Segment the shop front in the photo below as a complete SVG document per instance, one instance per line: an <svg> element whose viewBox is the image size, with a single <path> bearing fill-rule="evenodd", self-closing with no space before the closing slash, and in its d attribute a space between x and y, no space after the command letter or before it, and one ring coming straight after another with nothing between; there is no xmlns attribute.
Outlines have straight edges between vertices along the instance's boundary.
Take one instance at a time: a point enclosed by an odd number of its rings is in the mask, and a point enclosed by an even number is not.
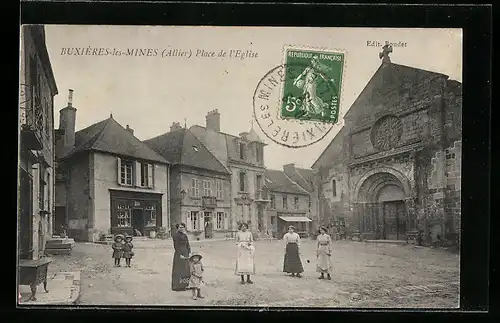
<svg viewBox="0 0 500 323"><path fill-rule="evenodd" d="M152 231L157 232L162 225L162 194L124 191L116 191L112 190L110 195L111 201L111 233L116 234L120 233L135 236L150 236Z"/></svg>
<svg viewBox="0 0 500 323"><path fill-rule="evenodd" d="M313 221L304 214L289 215L283 214L278 214L278 232L283 236L287 231L289 226L292 225L295 227L297 233L302 237L307 236L309 229L309 223Z"/></svg>

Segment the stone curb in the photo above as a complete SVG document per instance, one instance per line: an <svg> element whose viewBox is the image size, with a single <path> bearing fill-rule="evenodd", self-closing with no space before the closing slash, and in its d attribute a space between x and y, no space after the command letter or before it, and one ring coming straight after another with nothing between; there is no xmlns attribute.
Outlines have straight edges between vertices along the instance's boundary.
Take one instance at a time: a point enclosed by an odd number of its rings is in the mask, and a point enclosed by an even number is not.
<svg viewBox="0 0 500 323"><path fill-rule="evenodd" d="M71 288L70 295L69 299L62 301L39 302L39 301L28 302L24 302L18 305L24 306L23 305L27 306L34 305L60 305L67 306L74 305L78 300L80 296L80 291L81 287L80 280L80 270L75 272L59 272L53 275L52 279L56 279L59 276L72 276L72 280L73 280Z"/></svg>

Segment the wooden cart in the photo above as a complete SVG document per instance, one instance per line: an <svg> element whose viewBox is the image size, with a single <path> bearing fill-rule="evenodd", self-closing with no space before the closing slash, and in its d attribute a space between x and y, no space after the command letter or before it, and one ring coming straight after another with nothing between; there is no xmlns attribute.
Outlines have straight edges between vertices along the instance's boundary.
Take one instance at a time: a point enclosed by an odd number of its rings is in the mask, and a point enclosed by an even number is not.
<svg viewBox="0 0 500 323"><path fill-rule="evenodd" d="M45 292L49 292L47 288L47 272L49 264L52 262L52 258L45 257L37 260L25 260L21 259L19 262L19 285L29 285L31 289L31 295L28 301L36 301L36 294L37 286L42 282L44 287Z"/></svg>

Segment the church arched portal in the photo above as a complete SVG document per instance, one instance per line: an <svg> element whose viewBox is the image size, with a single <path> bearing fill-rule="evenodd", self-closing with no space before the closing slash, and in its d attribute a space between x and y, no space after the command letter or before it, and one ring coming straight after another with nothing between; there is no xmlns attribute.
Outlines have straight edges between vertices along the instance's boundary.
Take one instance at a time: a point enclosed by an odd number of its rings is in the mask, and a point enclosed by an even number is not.
<svg viewBox="0 0 500 323"><path fill-rule="evenodd" d="M357 195L353 206L354 210L355 220L363 236L368 239L399 240L406 240L408 231L414 230L416 223L409 215L408 205L411 198L410 186L408 180L401 174L394 172L389 172L381 171L379 172L372 172L362 178L356 190Z"/></svg>

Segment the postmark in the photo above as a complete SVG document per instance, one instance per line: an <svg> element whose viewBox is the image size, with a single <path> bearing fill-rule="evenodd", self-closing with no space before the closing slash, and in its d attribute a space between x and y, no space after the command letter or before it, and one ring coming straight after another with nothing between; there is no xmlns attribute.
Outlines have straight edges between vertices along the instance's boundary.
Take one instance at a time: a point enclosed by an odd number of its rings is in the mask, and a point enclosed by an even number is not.
<svg viewBox="0 0 500 323"><path fill-rule="evenodd" d="M336 125L339 117L343 66L346 53L342 53L341 61L342 68L336 82L333 70L328 70L331 74L326 74L316 66L311 66L311 60L306 58L299 60L292 60L285 64L275 67L262 78L255 89L253 100L254 117L259 127L268 138L277 144L291 148L300 148L309 146L323 139ZM298 87L293 84L306 77L312 82L314 78L322 80L315 84L308 84L312 91L316 91L316 97L312 97L307 93L311 93L310 89L304 91L302 87ZM308 100L316 100L313 104L324 103L316 113L307 110L311 104ZM320 51L310 51L316 54Z"/></svg>

